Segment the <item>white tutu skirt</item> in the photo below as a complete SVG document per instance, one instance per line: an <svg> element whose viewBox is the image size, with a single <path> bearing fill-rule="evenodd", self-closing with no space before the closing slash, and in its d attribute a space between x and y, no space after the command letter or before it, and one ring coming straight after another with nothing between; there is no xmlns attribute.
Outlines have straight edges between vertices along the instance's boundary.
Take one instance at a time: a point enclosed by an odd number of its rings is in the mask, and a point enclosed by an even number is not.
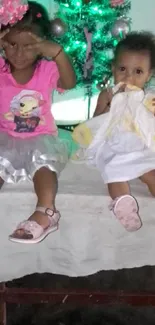
<svg viewBox="0 0 155 325"><path fill-rule="evenodd" d="M0 133L0 176L5 182L12 183L17 183L27 179L32 180L35 173L38 170L42 167L46 167L58 174L63 170L69 158L69 142L54 136L46 135L42 135L25 139L16 138L11 136L6 133Z"/></svg>
<svg viewBox="0 0 155 325"><path fill-rule="evenodd" d="M92 165L97 167L101 174L105 184L115 182L120 182L129 181L137 178L150 171L155 169L155 153L145 146L145 144L134 134L130 132L125 132L124 135L116 133L114 137L110 141L102 143L99 147L94 148L89 154L88 164Z"/></svg>

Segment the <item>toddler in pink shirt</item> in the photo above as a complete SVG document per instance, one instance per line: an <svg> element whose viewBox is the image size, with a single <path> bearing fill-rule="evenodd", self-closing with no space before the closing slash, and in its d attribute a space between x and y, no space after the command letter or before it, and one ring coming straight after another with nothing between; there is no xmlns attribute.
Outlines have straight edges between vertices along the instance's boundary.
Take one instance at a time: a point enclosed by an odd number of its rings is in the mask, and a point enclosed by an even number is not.
<svg viewBox="0 0 155 325"><path fill-rule="evenodd" d="M50 41L50 21L47 13L43 6L32 1L30 1L23 17L14 24L2 25L0 35L0 48L3 49L3 55L0 59L0 184L7 182L16 183L22 180L29 179L33 181L35 190L37 197L37 205L35 210L28 220L23 221L9 237L11 241L22 243L37 243L44 239L47 235L58 228L60 215L55 206L55 199L57 191L57 175L62 171L68 160L68 142L57 137L57 128L51 112L51 94L53 90L63 91L65 89L69 89L75 86L75 74L70 62L62 47L59 45ZM43 58L51 58L51 61Z"/></svg>

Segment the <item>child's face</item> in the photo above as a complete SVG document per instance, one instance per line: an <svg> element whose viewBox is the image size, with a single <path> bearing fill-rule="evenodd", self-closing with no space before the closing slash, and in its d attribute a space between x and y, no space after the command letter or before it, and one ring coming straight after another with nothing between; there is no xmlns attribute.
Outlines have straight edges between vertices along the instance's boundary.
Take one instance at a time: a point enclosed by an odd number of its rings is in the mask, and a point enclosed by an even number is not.
<svg viewBox="0 0 155 325"><path fill-rule="evenodd" d="M146 52L122 51L118 56L117 60L113 66L113 72L115 84L120 83L118 82L123 82L126 84L130 84L136 86L140 88L144 88L145 83L149 81L152 72L150 68L150 58L149 53Z"/></svg>
<svg viewBox="0 0 155 325"><path fill-rule="evenodd" d="M22 70L27 68L33 65L37 57L37 55L35 51L27 49L27 45L29 45L35 43L35 40L33 40L28 31L18 31L15 29L11 29L11 31L5 36L5 40L8 42L8 46L5 49L5 51L6 57L13 68L17 70Z"/></svg>

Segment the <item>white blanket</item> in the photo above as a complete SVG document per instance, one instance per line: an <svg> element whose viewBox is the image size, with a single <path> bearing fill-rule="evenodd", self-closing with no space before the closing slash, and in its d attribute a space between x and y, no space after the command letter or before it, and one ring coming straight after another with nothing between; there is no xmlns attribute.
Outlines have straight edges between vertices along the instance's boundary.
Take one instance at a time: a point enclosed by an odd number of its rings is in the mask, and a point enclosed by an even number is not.
<svg viewBox="0 0 155 325"><path fill-rule="evenodd" d="M83 276L91 274L101 270L129 268L155 264L155 198L150 197L144 185L137 181L133 183L133 193L137 198L140 205L141 216L143 221L143 228L136 233L127 233L117 221L110 213L108 209L109 198L100 177L96 171L88 169L85 165L73 165L68 166L62 174L60 183L59 194L57 200L57 207L61 210L62 218L60 224L60 229L46 238L43 242L37 245L26 245L16 244L8 241L8 236L15 227L17 223L29 216L33 209L35 202L35 197L30 183L22 183L18 186L8 185L1 190L0 197L0 207L1 205L0 224L1 231L0 242L1 247L0 254L0 282L10 280L21 277L25 275L37 272L41 273L45 272L61 274L72 276Z"/></svg>

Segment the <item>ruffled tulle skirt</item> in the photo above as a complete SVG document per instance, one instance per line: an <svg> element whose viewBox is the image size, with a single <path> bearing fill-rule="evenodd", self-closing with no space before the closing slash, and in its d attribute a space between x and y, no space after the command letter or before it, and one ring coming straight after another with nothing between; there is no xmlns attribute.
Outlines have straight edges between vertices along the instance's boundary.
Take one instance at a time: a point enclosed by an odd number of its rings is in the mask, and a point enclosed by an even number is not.
<svg viewBox="0 0 155 325"><path fill-rule="evenodd" d="M66 165L73 151L73 143L70 134L65 131L60 131L58 136L44 135L36 136L29 138L24 139L16 138L11 136L6 133L0 133L0 176L5 182L12 183L17 183L27 179L32 180L35 173L38 170L42 167L46 167L55 172L59 175Z"/></svg>

